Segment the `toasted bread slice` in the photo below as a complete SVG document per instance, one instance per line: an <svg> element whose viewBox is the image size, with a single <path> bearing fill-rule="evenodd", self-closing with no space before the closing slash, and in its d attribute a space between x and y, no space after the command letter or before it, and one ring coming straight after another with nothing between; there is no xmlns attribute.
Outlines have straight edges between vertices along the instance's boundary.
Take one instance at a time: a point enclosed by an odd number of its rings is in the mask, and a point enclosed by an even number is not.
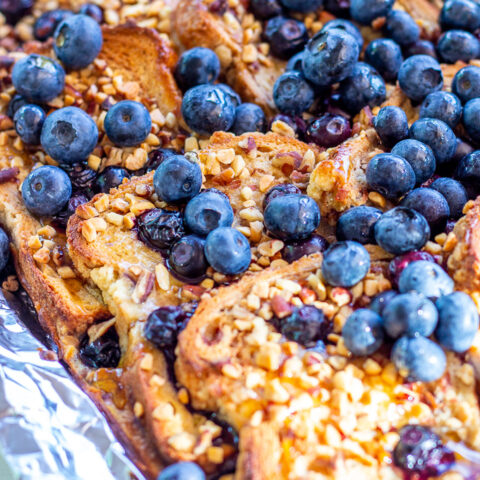
<svg viewBox="0 0 480 480"><path fill-rule="evenodd" d="M337 295L347 295L353 304L370 281L389 289L388 281L378 272L382 262L376 262L365 280L352 289L328 289L326 295L318 272L323 258L318 255L304 258L284 268L267 270L243 279L236 285L222 288L210 295L205 295L184 331L180 334L176 367L177 378L188 389L193 407L216 410L240 432L240 451L235 478L239 480L273 478L289 479L340 478L371 479L403 479L403 473L391 466L391 451L398 439L397 429L413 421L430 427L445 440L462 441L476 449L480 448L480 439L477 433L480 422L480 412L475 387L473 367L452 354L448 354L447 372L440 380L430 383L404 383L385 353L380 352L367 359L351 358L340 337L334 334L328 337L335 345L327 346L328 358L283 337L274 327L271 317L282 318L291 313L293 305L314 304L332 320L334 331L339 332L344 321L352 311L348 300L339 303ZM462 423L460 411L468 412L468 422Z"/></svg>

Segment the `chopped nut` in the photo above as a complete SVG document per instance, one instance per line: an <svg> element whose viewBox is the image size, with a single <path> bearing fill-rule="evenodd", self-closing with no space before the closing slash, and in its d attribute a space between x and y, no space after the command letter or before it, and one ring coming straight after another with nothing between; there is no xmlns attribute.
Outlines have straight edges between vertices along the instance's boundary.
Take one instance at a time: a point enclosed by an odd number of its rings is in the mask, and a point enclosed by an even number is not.
<svg viewBox="0 0 480 480"><path fill-rule="evenodd" d="M89 168L90 168L95 171L99 171L98 170L101 164L101 158L95 155L91 154L88 159L87 163Z"/></svg>
<svg viewBox="0 0 480 480"><path fill-rule="evenodd" d="M66 279L71 279L76 277L76 275L72 268L68 266L62 266L57 269L57 272L61 278Z"/></svg>
<svg viewBox="0 0 480 480"><path fill-rule="evenodd" d="M178 394L178 398L181 403L185 405L189 403L189 401L190 401L188 392L185 387L184 389L183 387L179 389Z"/></svg>
<svg viewBox="0 0 480 480"><path fill-rule="evenodd" d="M120 213L124 213L128 212L130 207L129 203L125 200L120 198L115 198L117 199L112 200L111 205L110 205L113 211Z"/></svg>
<svg viewBox="0 0 480 480"><path fill-rule="evenodd" d="M134 413L137 418L139 418L143 416L144 412L144 409L143 404L137 401L134 405Z"/></svg>
<svg viewBox="0 0 480 480"><path fill-rule="evenodd" d="M135 226L135 215L132 213L127 213L123 218L123 223L126 228L131 229Z"/></svg>
<svg viewBox="0 0 480 480"><path fill-rule="evenodd" d="M275 371L279 369L281 358L281 349L280 345L273 343L268 343L263 349L258 352L255 358L257 365L267 370L271 371Z"/></svg>
<svg viewBox="0 0 480 480"><path fill-rule="evenodd" d="M225 68L229 66L232 62L233 58L232 51L225 45L219 45L215 50L215 52L219 58L222 68Z"/></svg>
<svg viewBox="0 0 480 480"><path fill-rule="evenodd" d="M104 194L103 193L94 203L94 205L98 212L102 212L106 211L109 207L109 199L108 195Z"/></svg>
<svg viewBox="0 0 480 480"><path fill-rule="evenodd" d="M373 204L381 208L385 208L386 204L386 200L382 195L377 192L369 192L368 197Z"/></svg>
<svg viewBox="0 0 480 480"><path fill-rule="evenodd" d="M235 174L235 175L239 175L245 168L246 163L242 156L236 154L235 158L232 163L232 168Z"/></svg>
<svg viewBox="0 0 480 480"><path fill-rule="evenodd" d="M38 235L33 235L29 238L28 243L29 248L36 250L40 249L42 247L42 243Z"/></svg>
<svg viewBox="0 0 480 480"><path fill-rule="evenodd" d="M246 63L253 63L257 60L258 56L258 52L254 44L249 44L244 47L242 55L242 60Z"/></svg>
<svg viewBox="0 0 480 480"><path fill-rule="evenodd" d="M241 191L241 195L244 200L248 200L252 199L253 193L252 189L250 187L246 186L247 187L243 187Z"/></svg>
<svg viewBox="0 0 480 480"><path fill-rule="evenodd" d="M155 275L159 288L165 291L168 291L170 287L170 275L167 269L164 265L160 263L155 268Z"/></svg>
<svg viewBox="0 0 480 480"><path fill-rule="evenodd" d="M288 391L283 387L278 378L275 378L267 384L265 390L265 397L269 400L276 403L286 403L290 398Z"/></svg>
<svg viewBox="0 0 480 480"><path fill-rule="evenodd" d="M37 234L45 238L49 238L49 239L53 238L56 234L56 230L51 226L47 225L45 226L44 226L37 231Z"/></svg>
<svg viewBox="0 0 480 480"><path fill-rule="evenodd" d="M87 220L94 217L98 216L98 211L92 206L88 204L82 204L77 208L76 213L81 219Z"/></svg>
<svg viewBox="0 0 480 480"><path fill-rule="evenodd" d="M114 212L108 212L105 216L106 221L116 226L121 226L123 223L123 216Z"/></svg>
<svg viewBox="0 0 480 480"><path fill-rule="evenodd" d="M222 464L224 460L224 451L222 447L212 446L211 446L207 448L207 457L209 461L215 464Z"/></svg>
<svg viewBox="0 0 480 480"><path fill-rule="evenodd" d="M240 210L239 214L240 218L241 218L250 222L261 221L263 221L263 214L258 209L253 207L251 207Z"/></svg>
<svg viewBox="0 0 480 480"><path fill-rule="evenodd" d="M280 135L288 137L295 138L295 133L293 129L287 124L281 120L277 120L272 124L271 128L272 132L276 133Z"/></svg>
<svg viewBox="0 0 480 480"><path fill-rule="evenodd" d="M143 167L147 161L148 155L146 151L142 148L136 148L134 153L128 156L125 162L126 168L133 171L137 170Z"/></svg>
<svg viewBox="0 0 480 480"><path fill-rule="evenodd" d="M150 272L144 271L140 276L135 287L134 291L132 295L132 299L135 303L139 304L144 302L152 292L155 280L155 276Z"/></svg>
<svg viewBox="0 0 480 480"><path fill-rule="evenodd" d="M185 151L188 152L192 151L197 150L199 149L198 140L194 137L188 137L185 141Z"/></svg>
<svg viewBox="0 0 480 480"><path fill-rule="evenodd" d="M82 225L82 230L81 228L82 235L87 242L90 243L95 241L97 237L97 233L96 230L92 224L87 221L84 221Z"/></svg>
<svg viewBox="0 0 480 480"><path fill-rule="evenodd" d="M281 279L277 279L275 283L277 287L281 289L282 290L287 291L293 294L299 294L302 288L301 285L296 282L286 279L279 278Z"/></svg>
<svg viewBox="0 0 480 480"><path fill-rule="evenodd" d="M88 223L92 225L92 226L96 231L97 232L102 232L106 230L107 228L107 224L105 220L103 218L99 217L95 217L85 221L84 223Z"/></svg>
<svg viewBox="0 0 480 480"><path fill-rule="evenodd" d="M166 115L165 120L165 124L168 128L172 129L176 127L177 123L177 119L174 113L172 112L170 112Z"/></svg>
<svg viewBox="0 0 480 480"><path fill-rule="evenodd" d="M159 127L163 127L165 124L165 118L161 111L158 109L156 109L151 112L150 113L151 119L153 123L158 125Z"/></svg>
<svg viewBox="0 0 480 480"><path fill-rule="evenodd" d="M195 444L195 436L186 432L183 432L178 434L174 435L168 439L168 444L173 448L178 451L183 451L188 452L192 451Z"/></svg>
<svg viewBox="0 0 480 480"><path fill-rule="evenodd" d="M240 378L242 373L241 368L240 366L228 363L222 366L222 374L229 378L236 379Z"/></svg>
<svg viewBox="0 0 480 480"><path fill-rule="evenodd" d="M223 164L228 165L232 164L235 159L235 150L232 148L228 149L220 150L216 153L216 158L219 162Z"/></svg>
<svg viewBox="0 0 480 480"><path fill-rule="evenodd" d="M149 353L146 353L142 358L140 362L140 368L145 371L151 371L153 367L153 355Z"/></svg>
<svg viewBox="0 0 480 480"><path fill-rule="evenodd" d="M270 241L263 242L259 244L257 248L259 253L262 255L269 257L273 257L273 256L284 248L284 243L280 240L268 240Z"/></svg>
<svg viewBox="0 0 480 480"><path fill-rule="evenodd" d="M174 417L175 413L174 407L169 403L163 403L155 407L155 408L152 413L152 417L156 420L159 421L168 420Z"/></svg>

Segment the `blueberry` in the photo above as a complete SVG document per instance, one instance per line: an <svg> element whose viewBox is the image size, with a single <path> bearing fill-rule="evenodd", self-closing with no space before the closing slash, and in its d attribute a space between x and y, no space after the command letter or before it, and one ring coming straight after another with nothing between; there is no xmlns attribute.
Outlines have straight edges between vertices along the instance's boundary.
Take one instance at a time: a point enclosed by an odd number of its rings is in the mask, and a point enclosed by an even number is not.
<svg viewBox="0 0 480 480"><path fill-rule="evenodd" d="M468 62L473 59L478 57L480 53L480 41L471 33L461 30L450 30L441 35L437 44L437 51L441 60L446 63L455 63L458 61Z"/></svg>
<svg viewBox="0 0 480 480"><path fill-rule="evenodd" d="M168 203L174 203L189 200L199 193L202 182L202 175L201 170L198 164L189 160L185 156L178 155L164 160L155 172L153 180L155 191L160 199Z"/></svg>
<svg viewBox="0 0 480 480"><path fill-rule="evenodd" d="M289 59L285 68L285 71L295 71L302 72L302 65L305 52L306 51L301 51L296 54Z"/></svg>
<svg viewBox="0 0 480 480"><path fill-rule="evenodd" d="M281 15L282 11L282 8L278 0L250 0L250 7L255 16L260 19L267 19L276 16Z"/></svg>
<svg viewBox="0 0 480 480"><path fill-rule="evenodd" d="M369 309L377 313L378 315L383 316L383 311L389 304L398 294L395 290L388 290L383 292L382 292L375 296L372 300L369 306Z"/></svg>
<svg viewBox="0 0 480 480"><path fill-rule="evenodd" d="M306 305L300 308L296 308L291 315L282 319L276 319L275 324L278 329L287 339L298 343L307 348L311 348L315 346L318 341L326 342L328 334L332 331L331 324L321 310L312 305Z"/></svg>
<svg viewBox="0 0 480 480"><path fill-rule="evenodd" d="M33 29L35 39L40 41L44 41L53 36L57 27L63 20L69 16L73 15L72 11L60 9L45 11L35 22Z"/></svg>
<svg viewBox="0 0 480 480"><path fill-rule="evenodd" d="M87 366L91 368L117 368L121 355L121 349L119 343L119 337L115 327L110 327L104 334L92 342L90 342L88 334L84 335L80 342L79 349L79 356L82 362Z"/></svg>
<svg viewBox="0 0 480 480"><path fill-rule="evenodd" d="M384 340L383 321L381 317L374 311L367 309L358 309L349 316L343 327L342 334L345 344L348 349L353 355L360 356L370 355L378 350L381 346Z"/></svg>
<svg viewBox="0 0 480 480"><path fill-rule="evenodd" d="M251 261L251 251L249 243L246 237L236 229L228 227L221 227L209 232L205 246L205 255L210 265L218 272L228 275L236 275L242 273L248 269Z"/></svg>
<svg viewBox="0 0 480 480"><path fill-rule="evenodd" d="M368 272L370 267L370 258L368 253L364 246L354 241L342 241L331 245L327 250L324 255L322 266L322 274L326 282L331 286L351 287L363 279Z"/></svg>
<svg viewBox="0 0 480 480"><path fill-rule="evenodd" d="M302 66L304 74L308 80L318 86L329 86L347 78L351 74L359 56L360 49L356 38L344 30L337 29L319 31L308 43L306 48Z"/></svg>
<svg viewBox="0 0 480 480"><path fill-rule="evenodd" d="M7 116L11 119L13 120L15 113L23 106L30 104L30 102L25 98L18 94L15 94L11 99L8 104L7 111Z"/></svg>
<svg viewBox="0 0 480 480"><path fill-rule="evenodd" d="M194 233L201 236L207 236L213 230L219 227L230 227L234 219L234 213L227 196L221 192L215 189L211 189L200 193L191 199L188 203L185 210L185 221L188 228Z"/></svg>
<svg viewBox="0 0 480 480"><path fill-rule="evenodd" d="M430 56L435 59L437 58L435 46L432 42L428 40L420 39L413 43L404 47L404 53L405 59L415 55L426 55Z"/></svg>
<svg viewBox="0 0 480 480"><path fill-rule="evenodd" d="M438 319L438 314L434 304L428 299L422 295L415 292L412 292L398 295L390 301L383 311L384 327L388 335L392 338L398 338L404 335L421 335L427 337L431 335L436 327Z"/></svg>
<svg viewBox="0 0 480 480"><path fill-rule="evenodd" d="M324 0L324 7L327 12L329 12L338 17L347 18L350 16L350 0Z"/></svg>
<svg viewBox="0 0 480 480"><path fill-rule="evenodd" d="M35 215L42 216L50 216L59 212L66 204L70 198L72 193L72 187L71 182L67 174L58 167L48 165L42 166L34 170L27 176L22 185L22 195L25 205L29 211Z"/></svg>
<svg viewBox="0 0 480 480"><path fill-rule="evenodd" d="M35 54L32 54L17 61L14 66L12 72L12 82L17 92L31 102L45 103L50 101L62 93L65 83L65 73L62 67L55 61L47 57Z"/></svg>
<svg viewBox="0 0 480 480"><path fill-rule="evenodd" d="M79 12L81 14L86 15L90 17L100 24L104 22L104 16L103 11L101 7L95 4L91 3L85 3L80 7Z"/></svg>
<svg viewBox="0 0 480 480"><path fill-rule="evenodd" d="M327 22L322 29L322 31L325 31L333 29L338 29L343 30L350 34L356 39L358 44L361 52L363 47L364 41L362 34L357 26L352 22L347 20L341 19L335 19Z"/></svg>
<svg viewBox="0 0 480 480"><path fill-rule="evenodd" d="M137 219L137 223L138 233L140 240L149 246L155 248L162 250L166 250L176 243L181 240L185 233L183 218L180 212L176 211L171 211L154 208L143 213Z"/></svg>
<svg viewBox="0 0 480 480"><path fill-rule="evenodd" d="M479 144L480 142L480 98L476 98L468 101L465 106L463 112L463 124L469 136L470 136L474 143Z"/></svg>
<svg viewBox="0 0 480 480"><path fill-rule="evenodd" d="M314 90L304 78L300 72L294 71L290 71L283 74L278 78L274 86L273 94L273 98L277 107L281 112L292 115L299 115L308 110L313 103L315 95Z"/></svg>
<svg viewBox="0 0 480 480"><path fill-rule="evenodd" d="M95 183L95 188L97 192L105 193L109 193L112 188L115 188L122 184L124 179L129 179L130 176L127 170L121 167L111 166L105 168L101 174L96 178Z"/></svg>
<svg viewBox="0 0 480 480"><path fill-rule="evenodd" d="M402 108L395 106L387 106L382 108L381 108L374 120L374 126L382 142L387 148L391 148L404 139L408 138L409 130L407 116Z"/></svg>
<svg viewBox="0 0 480 480"><path fill-rule="evenodd" d="M235 108L239 106L242 102L242 101L238 93L229 86L225 84L221 83L219 83L215 85L219 89L226 95L227 99L232 102Z"/></svg>
<svg viewBox="0 0 480 480"><path fill-rule="evenodd" d="M431 262L435 264L435 260L432 255L425 251L412 251L397 257L391 260L389 264L389 273L392 284L396 287L398 287L399 278L404 269L411 263L422 260Z"/></svg>
<svg viewBox="0 0 480 480"><path fill-rule="evenodd" d="M444 231L448 218L450 218L450 209L447 201L441 193L431 188L416 188L406 195L403 199L400 205L415 210L424 216L429 224L432 234L435 235Z"/></svg>
<svg viewBox="0 0 480 480"><path fill-rule="evenodd" d="M473 32L480 27L480 7L474 0L447 0L442 7L440 18L440 22L443 30L456 29L465 30Z"/></svg>
<svg viewBox="0 0 480 480"><path fill-rule="evenodd" d="M391 356L392 361L399 372L406 377L409 382L429 382L437 380L442 376L445 371L446 365L446 357L444 352L437 344L430 340L421 336L415 337L403 336L394 345Z"/></svg>
<svg viewBox="0 0 480 480"><path fill-rule="evenodd" d="M395 255L399 255L416 250L421 249L426 243L430 237L430 229L428 223L424 217L414 210L400 206L394 208L383 214L374 227L376 241L383 249Z"/></svg>
<svg viewBox="0 0 480 480"><path fill-rule="evenodd" d="M55 111L46 117L41 135L41 143L46 152L55 160L61 164L67 164L80 163L87 159L94 149L97 143L98 137L98 129L93 119L86 113L82 110L76 107L66 107Z"/></svg>
<svg viewBox="0 0 480 480"><path fill-rule="evenodd" d="M0 12L4 15L7 22L12 25L16 24L20 19L29 13L34 3L34 0L0 0Z"/></svg>
<svg viewBox="0 0 480 480"><path fill-rule="evenodd" d="M334 147L351 137L351 131L350 121L345 117L341 115L336 115L329 113L327 113L310 123L306 132L306 140L326 148Z"/></svg>
<svg viewBox="0 0 480 480"><path fill-rule="evenodd" d="M353 114L357 113L366 106L372 108L381 104L386 98L386 87L383 79L374 68L369 65L359 61L354 67L350 76L341 82L339 90L341 101L344 108L349 112Z"/></svg>
<svg viewBox="0 0 480 480"><path fill-rule="evenodd" d="M462 158L471 153L475 150L471 145L464 141L458 138L457 137L457 142L456 151L451 161L452 164L457 165L460 161Z"/></svg>
<svg viewBox="0 0 480 480"><path fill-rule="evenodd" d="M80 193L73 193L72 196L63 209L58 213L52 216L53 224L55 226L57 225L61 228L65 230L69 219L75 212L78 207L88 202L90 198L84 194Z"/></svg>
<svg viewBox="0 0 480 480"><path fill-rule="evenodd" d="M376 69L387 82L395 82L401 65L403 61L403 58L400 46L391 39L381 38L380 39L376 39L369 43L365 51L365 61Z"/></svg>
<svg viewBox="0 0 480 480"><path fill-rule="evenodd" d="M54 49L57 56L63 63L67 67L74 70L79 70L84 68L91 64L100 52L103 41L102 31L99 25L94 19L89 16L81 14L77 14L68 17L58 25L54 37Z"/></svg>
<svg viewBox="0 0 480 480"><path fill-rule="evenodd" d="M308 40L308 32L303 22L294 19L278 16L267 21L264 30L264 38L270 45L270 49L273 55L282 59L288 59L296 53L303 49Z"/></svg>
<svg viewBox="0 0 480 480"><path fill-rule="evenodd" d="M465 103L472 99L480 97L480 67L474 66L466 66L458 71L455 76L452 83L452 92L458 96L463 103Z"/></svg>
<svg viewBox="0 0 480 480"><path fill-rule="evenodd" d="M430 93L441 90L443 86L443 74L439 63L433 57L426 55L413 55L405 60L401 66L398 75L398 79L400 87L411 100L417 101L421 101Z"/></svg>
<svg viewBox="0 0 480 480"><path fill-rule="evenodd" d="M415 186L415 175L414 171L408 162L403 158L393 154L383 153L375 156L369 163L366 170L366 179L369 188L380 193L387 198L394 200L402 196Z"/></svg>
<svg viewBox="0 0 480 480"><path fill-rule="evenodd" d="M171 247L168 260L168 264L171 269L184 280L193 283L202 279L206 272L208 265L204 252L205 244L205 240L195 235L186 235Z"/></svg>
<svg viewBox="0 0 480 480"><path fill-rule="evenodd" d="M247 132L265 132L266 128L266 117L261 107L251 103L243 103L236 108L235 115L235 120L231 130L236 135L241 135Z"/></svg>
<svg viewBox="0 0 480 480"><path fill-rule="evenodd" d="M286 244L282 251L282 258L289 263L291 263L305 256L317 253L323 253L327 249L329 244L325 238L319 235L314 234L304 240L300 240L296 242L291 242Z"/></svg>
<svg viewBox="0 0 480 480"><path fill-rule="evenodd" d="M454 285L453 281L450 277L438 264L427 261L421 260L409 264L402 272L399 279L399 290L403 293L415 291L424 295L434 301L441 296L450 294L453 290Z"/></svg>
<svg viewBox="0 0 480 480"><path fill-rule="evenodd" d="M205 480L205 475L201 468L196 464L192 462L178 462L164 469L160 474L156 480Z"/></svg>
<svg viewBox="0 0 480 480"><path fill-rule="evenodd" d="M263 208L265 210L270 201L280 196L291 194L302 194L299 188L292 184L280 184L271 188L266 194L263 201Z"/></svg>
<svg viewBox="0 0 480 480"><path fill-rule="evenodd" d="M370 25L372 21L380 17L386 17L392 8L395 0L350 0L350 13L353 19L358 22L365 25Z"/></svg>
<svg viewBox="0 0 480 480"><path fill-rule="evenodd" d="M439 314L438 326L435 332L435 337L442 346L449 350L460 353L469 349L472 345L477 331L479 327L479 316L475 304L470 296L463 292L455 292L437 299L436 304Z"/></svg>
<svg viewBox="0 0 480 480"><path fill-rule="evenodd" d="M362 244L375 244L374 227L375 224L382 214L382 211L373 207L365 206L359 206L350 209L341 215L337 223L336 230L336 235L338 240L352 240Z"/></svg>
<svg viewBox="0 0 480 480"><path fill-rule="evenodd" d="M144 141L150 132L152 124L149 112L143 104L135 101L128 100L124 100L117 103L109 109L104 121L104 129L109 139L118 147L128 147L138 145Z"/></svg>
<svg viewBox="0 0 480 480"><path fill-rule="evenodd" d="M210 84L216 81L220 73L220 62L216 53L212 49L201 47L196 47L186 51L181 55L176 67L175 76L178 84L184 92L191 88L203 84Z"/></svg>
<svg viewBox="0 0 480 480"><path fill-rule="evenodd" d="M312 12L320 8L323 4L323 0L280 0L280 3L287 9L303 13Z"/></svg>
<svg viewBox="0 0 480 480"><path fill-rule="evenodd" d="M407 46L419 40L420 34L420 28L412 17L407 12L400 10L393 10L387 15L384 27L384 34L402 46Z"/></svg>
<svg viewBox="0 0 480 480"><path fill-rule="evenodd" d="M433 150L437 163L444 163L449 161L454 155L456 148L456 138L455 134L449 126L444 122L438 119L430 118L422 118L413 123L413 124L410 128L410 137L427 145Z"/></svg>
<svg viewBox="0 0 480 480"><path fill-rule="evenodd" d="M460 121L462 114L462 104L457 96L449 92L442 91L440 92L434 92L428 95L423 102L420 111L420 118L436 118L445 122L452 129L456 127Z"/></svg>
<svg viewBox="0 0 480 480"><path fill-rule="evenodd" d="M71 165L65 165L61 167L68 175L71 181L73 192L77 194L79 193L85 195L90 199L97 193L96 186L97 176L97 172L89 168L84 162Z"/></svg>
<svg viewBox="0 0 480 480"><path fill-rule="evenodd" d="M15 130L24 143L26 144L39 145L41 132L46 116L44 110L36 105L30 105L23 105L15 114L14 119Z"/></svg>
<svg viewBox="0 0 480 480"><path fill-rule="evenodd" d="M478 185L480 182L480 150L476 150L462 158L458 164L456 173L456 177L464 184L465 188L473 187L475 194L478 190Z"/></svg>
<svg viewBox="0 0 480 480"><path fill-rule="evenodd" d="M6 266L8 262L10 255L9 245L10 243L7 235L4 230L0 227L0 271L2 271Z"/></svg>
<svg viewBox="0 0 480 480"><path fill-rule="evenodd" d="M162 351L166 349L173 350L177 343L177 339L179 331L185 318L185 313L181 307L171 306L165 306L153 311L148 317L145 326L144 334L146 338Z"/></svg>
<svg viewBox="0 0 480 480"><path fill-rule="evenodd" d="M431 148L423 143L412 139L407 139L400 142L392 149L391 153L406 159L413 169L416 179L416 184L418 185L423 183L429 179L434 174L436 166L436 162L434 154Z"/></svg>
<svg viewBox="0 0 480 480"><path fill-rule="evenodd" d="M182 104L182 113L186 123L193 130L201 134L209 135L217 131L229 131L233 124L235 119L235 105L231 96L226 93L224 89L214 85L204 84L193 88L187 91L184 96Z"/></svg>
<svg viewBox="0 0 480 480"><path fill-rule="evenodd" d="M315 201L311 198L305 195L293 194L287 194L271 199L265 209L264 214L264 220L265 226L271 235L284 241L298 241L306 238L314 232L319 225L320 221L320 211Z"/></svg>
<svg viewBox="0 0 480 480"><path fill-rule="evenodd" d="M461 183L451 178L445 178L437 178L430 186L433 189L441 193L448 203L450 211L450 217L456 219L461 218L464 206L468 200L467 192Z"/></svg>

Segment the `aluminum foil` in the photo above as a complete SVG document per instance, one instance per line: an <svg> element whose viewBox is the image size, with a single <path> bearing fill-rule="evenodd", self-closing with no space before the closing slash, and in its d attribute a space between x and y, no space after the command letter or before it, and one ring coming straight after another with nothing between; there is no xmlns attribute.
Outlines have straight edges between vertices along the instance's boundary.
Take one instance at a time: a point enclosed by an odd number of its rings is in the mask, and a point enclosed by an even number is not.
<svg viewBox="0 0 480 480"><path fill-rule="evenodd" d="M0 289L0 451L13 473L12 478L26 480L113 480L145 479L125 456L124 449L115 439L104 418L84 393L79 389L59 362L45 359L47 350L38 338L46 341L32 311L25 307L25 302L8 292ZM6 480L3 473L2 480Z"/></svg>

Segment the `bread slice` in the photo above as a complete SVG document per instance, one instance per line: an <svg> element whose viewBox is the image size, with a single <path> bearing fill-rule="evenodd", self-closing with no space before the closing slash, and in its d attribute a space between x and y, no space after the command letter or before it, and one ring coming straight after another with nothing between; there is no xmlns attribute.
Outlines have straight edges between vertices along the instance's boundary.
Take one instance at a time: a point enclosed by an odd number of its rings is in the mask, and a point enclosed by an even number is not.
<svg viewBox="0 0 480 480"><path fill-rule="evenodd" d="M391 466L391 452L398 439L398 429L408 423L426 424L445 440L461 441L475 450L480 448L480 416L473 367L452 354L448 354L448 370L440 380L430 383L405 383L389 360L387 351L381 351L368 358L352 358L338 333L357 302L367 290L367 282L378 284L380 289L389 287L382 274L376 273L383 262L376 262L365 280L350 290L324 287L319 273L322 257L318 255L304 258L284 268L269 269L205 296L180 337L175 368L179 381L188 389L193 406L217 411L240 432L240 449L235 480L274 478L294 479L402 479L404 474ZM275 329L272 317L284 318L295 306L314 303L332 322L334 334L329 335L328 358L286 338Z"/></svg>

